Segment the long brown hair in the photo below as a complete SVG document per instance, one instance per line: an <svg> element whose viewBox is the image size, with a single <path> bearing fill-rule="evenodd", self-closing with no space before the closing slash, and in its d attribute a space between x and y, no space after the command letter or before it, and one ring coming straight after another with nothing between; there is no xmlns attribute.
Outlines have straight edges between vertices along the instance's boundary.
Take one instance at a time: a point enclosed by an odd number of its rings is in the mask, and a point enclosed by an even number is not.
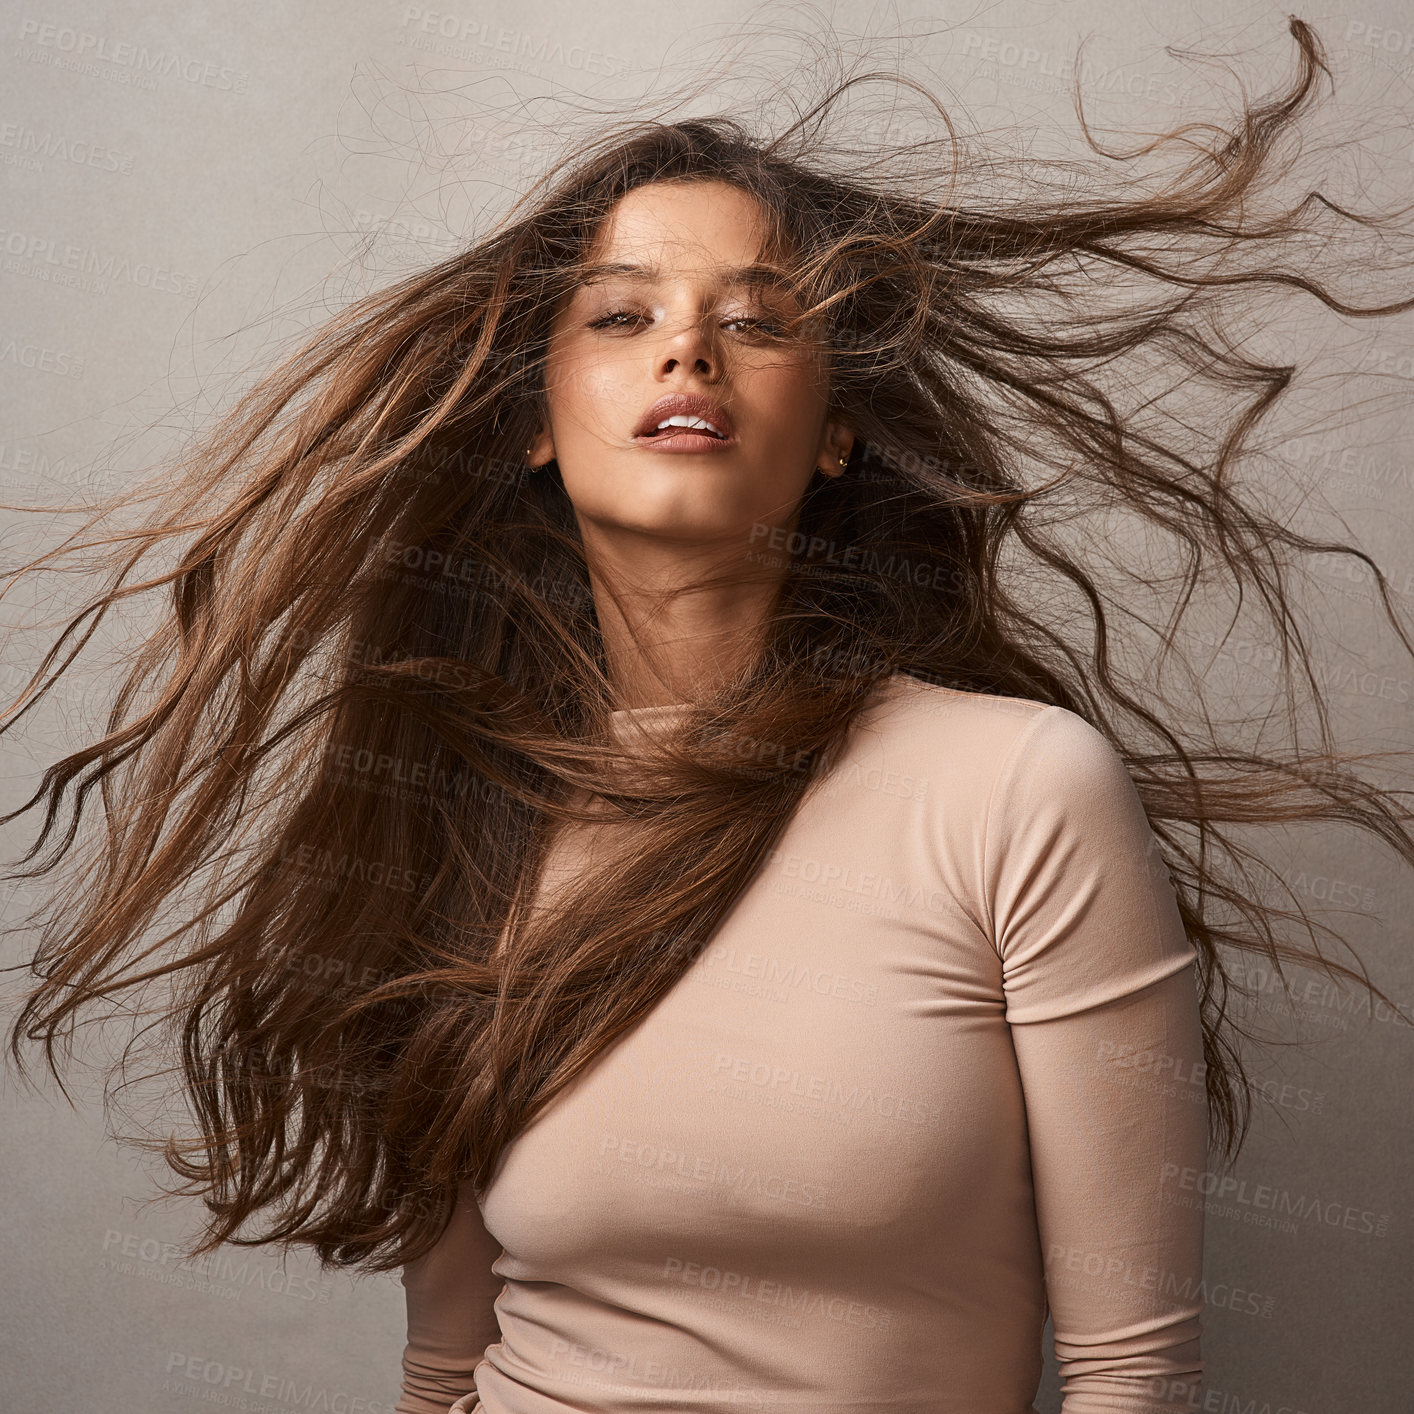
<svg viewBox="0 0 1414 1414"><path fill-rule="evenodd" d="M155 1044L181 1078L197 1132L153 1142L211 1215L197 1253L224 1241L309 1243L324 1261L387 1270L425 1251L443 1228L459 1180L486 1187L508 1142L684 974L881 682L892 674L1065 706L1104 731L1131 769L1198 952L1210 1117L1221 1149L1235 1153L1249 1120L1226 949L1362 977L1315 944L1325 926L1264 896L1243 826L1338 821L1369 831L1414 864L1408 811L1335 746L1289 585L1298 554L1347 553L1370 567L1402 644L1413 652L1377 566L1352 545L1308 538L1241 488L1237 473L1255 430L1295 372L1241 351L1218 315L1288 286L1345 315L1387 315L1414 301L1355 306L1284 252L1356 227L1391 234L1393 217L1350 212L1316 193L1262 210L1286 169L1280 150L1327 70L1310 27L1292 19L1300 66L1289 86L1222 127L1176 129L1145 149L1189 156L1160 192L1115 191L1075 163L1090 189L964 203L967 161L939 170L936 143L922 143L912 184L839 173L809 159L819 116L855 79L769 140L727 116L615 126L569 153L485 239L352 304L261 381L187 457L140 526L84 540L88 527L20 572L95 548L111 557L113 576L55 641L0 728L9 731L59 679L112 608L166 588L168 606L123 679L102 737L55 762L17 814L47 803L25 878L52 870L76 845L84 803L96 785L105 818L83 870L52 903L9 1047L38 1039L55 1076L81 1009L159 984ZM643 776L631 777L607 727L614 700L577 524L555 465L530 476L522 453L542 418L549 323L606 212L630 189L663 181L725 180L755 197L807 309L783 338L809 340L829 355L833 405L858 433L846 474L807 489L782 586L752 665L700 703ZM1175 664L1185 608L1208 568L1267 614L1293 714L1289 748L1258 747L1204 713L1201 673L1184 680L1185 714L1165 706L1154 661ZM587 818L587 799L624 825L622 855L546 912L527 907L555 822ZM1122 518L1183 556L1169 580L1115 558L1106 538L1069 539L1083 512ZM1312 692L1318 741L1298 741L1296 677ZM1151 380L1160 375L1188 415L1160 418ZM167 546L176 562L129 583L143 558ZM1170 620L1145 620L1141 588Z"/></svg>

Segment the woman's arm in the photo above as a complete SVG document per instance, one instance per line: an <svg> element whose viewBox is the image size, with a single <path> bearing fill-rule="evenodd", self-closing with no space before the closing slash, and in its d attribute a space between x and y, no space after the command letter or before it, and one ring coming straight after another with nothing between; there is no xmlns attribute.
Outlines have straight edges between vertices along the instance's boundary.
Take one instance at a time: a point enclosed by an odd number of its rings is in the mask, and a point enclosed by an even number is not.
<svg viewBox="0 0 1414 1414"><path fill-rule="evenodd" d="M1200 1402L1203 1210L1169 1201L1190 1197L1175 1181L1178 1173L1205 1168L1205 1115L1196 999L1192 976L1184 971L1126 998L1078 1015L1015 1027L1013 1036L1026 1099L1038 1219L1057 1359L1064 1382L1063 1414L1189 1414Z"/></svg>
<svg viewBox="0 0 1414 1414"><path fill-rule="evenodd" d="M1077 715L1053 706L1042 712L1012 750L997 779L986 826L984 866L996 945L1002 959L1007 1011L1026 1104L1039 1233L1066 1414L1190 1414L1200 1399L1203 1215L1174 1180L1184 1171L1206 1168L1207 1126L1199 1004L1191 962L1196 953L1184 934L1170 880L1130 777L1106 738Z"/></svg>
<svg viewBox="0 0 1414 1414"><path fill-rule="evenodd" d="M490 1268L503 1249L485 1228L469 1182L462 1184L448 1228L431 1251L402 1268L407 1316L407 1338L402 1360L402 1392L393 1414L447 1414L453 1402L474 1391L474 1371L487 1347L501 1338L494 1303L505 1283ZM461 1407L475 1408L474 1398Z"/></svg>

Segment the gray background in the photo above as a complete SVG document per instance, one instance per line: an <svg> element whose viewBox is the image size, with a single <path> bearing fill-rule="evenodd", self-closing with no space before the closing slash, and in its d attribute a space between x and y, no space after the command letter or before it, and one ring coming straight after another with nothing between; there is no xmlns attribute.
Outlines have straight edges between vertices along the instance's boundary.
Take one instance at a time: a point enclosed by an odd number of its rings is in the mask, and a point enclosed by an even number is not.
<svg viewBox="0 0 1414 1414"><path fill-rule="evenodd" d="M0 500L26 505L105 491L174 448L240 387L244 372L347 297L442 254L529 183L546 138L694 76L756 6L729 4L396 3L26 4L0 23L0 158L6 195L0 227L0 372L7 395L0 437ZM170 1248L195 1228L191 1207L140 1204L152 1191L145 1160L109 1141L92 1079L77 1083L78 1108L21 1091L4 1079L5 1286L0 1404L9 1411L184 1411L196 1406L376 1414L396 1401L403 1311L395 1276L355 1280L267 1250L231 1248L204 1263L181 1263ZM1383 1414L1411 1407L1408 1027L1299 972L1297 998L1263 986L1258 1018L1275 1038L1303 1042L1256 1055L1257 1115L1235 1182L1208 1210L1207 1410ZM1035 129L1034 152L1082 154L1067 72L1085 36L1090 115L1122 131L1167 128L1223 90L1220 72L1184 68L1163 46L1230 51L1251 92L1286 81L1294 54L1281 5L1224 0L1187 4L1006 0L998 5L782 7L770 14L779 43L752 46L723 65L718 90L726 99L809 58L789 35L819 33L828 16L841 39L930 74L978 128ZM1388 574L1403 613L1414 609L1408 399L1414 368L1414 327L1407 318L1348 328L1307 307L1294 314L1300 351L1359 374L1311 385L1274 474L1311 493L1300 514L1344 524ZM1305 13L1328 44L1338 83L1330 121L1368 131L1369 171L1344 170L1376 198L1414 199L1414 136L1389 116L1410 110L1414 17L1396 0ZM1343 924L1385 991L1410 1006L1412 885L1393 856L1345 833L1291 831L1262 844L1275 869L1312 907L1360 906ZM1346 743L1409 742L1412 665L1377 619L1374 583L1361 566L1326 556L1312 565L1330 629L1312 646ZM10 809L32 791L42 764L94 711L106 678L94 671L65 688L23 735L5 740L3 806ZM1271 682L1272 646L1242 633L1211 645L1208 681L1239 705ZM51 524L11 510L0 523L7 565L48 542ZM1315 1216L1263 1227L1272 1192ZM14 651L0 667L8 698L28 675ZM12 917L37 897L36 884L14 890ZM1039 1408L1059 1407L1050 1372ZM9 828L7 859L30 834Z"/></svg>

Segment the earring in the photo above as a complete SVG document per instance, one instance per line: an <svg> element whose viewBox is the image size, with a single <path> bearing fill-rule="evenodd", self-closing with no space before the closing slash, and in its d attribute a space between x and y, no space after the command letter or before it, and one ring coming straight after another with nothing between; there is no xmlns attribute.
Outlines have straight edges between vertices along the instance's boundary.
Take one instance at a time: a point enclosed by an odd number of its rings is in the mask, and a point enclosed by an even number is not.
<svg viewBox="0 0 1414 1414"><path fill-rule="evenodd" d="M540 468L529 464L529 459L531 455L531 448L526 448L524 454L528 467L529 472L532 474L538 471Z"/></svg>
<svg viewBox="0 0 1414 1414"><path fill-rule="evenodd" d="M843 468L847 465L848 459L848 454L844 454L839 456L838 462L840 467Z"/></svg>

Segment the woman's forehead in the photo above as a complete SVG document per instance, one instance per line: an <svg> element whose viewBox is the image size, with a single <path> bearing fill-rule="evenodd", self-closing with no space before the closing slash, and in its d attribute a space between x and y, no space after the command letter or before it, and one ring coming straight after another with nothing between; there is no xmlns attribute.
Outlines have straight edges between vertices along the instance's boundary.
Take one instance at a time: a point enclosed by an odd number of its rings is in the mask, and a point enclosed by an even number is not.
<svg viewBox="0 0 1414 1414"><path fill-rule="evenodd" d="M695 263L662 264L657 261L603 260L586 262L577 267L575 283L577 287L588 287L608 283L649 286L680 278L691 278L713 286L790 294L795 292L794 282L787 268L770 261L753 261L743 265L709 258Z"/></svg>
<svg viewBox="0 0 1414 1414"><path fill-rule="evenodd" d="M718 267L742 267L778 259L780 242L768 213L753 194L721 181L646 183L622 195L601 220L582 258L585 266L619 263L708 270Z"/></svg>

